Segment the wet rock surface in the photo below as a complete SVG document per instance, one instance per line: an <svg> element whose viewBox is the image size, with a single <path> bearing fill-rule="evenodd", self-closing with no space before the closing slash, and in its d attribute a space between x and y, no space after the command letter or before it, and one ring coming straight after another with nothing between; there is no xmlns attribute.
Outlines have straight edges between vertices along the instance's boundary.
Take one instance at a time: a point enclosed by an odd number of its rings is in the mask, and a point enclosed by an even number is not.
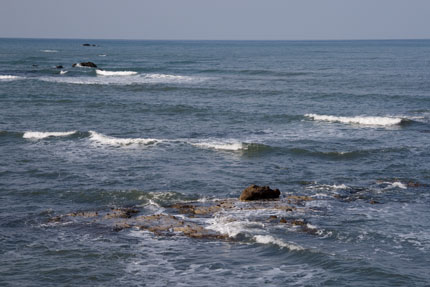
<svg viewBox="0 0 430 287"><path fill-rule="evenodd" d="M221 232L208 228L208 222L217 217L224 214L239 214L238 218L232 217L228 222L245 221L249 219L245 216L252 216L254 221L270 225L274 225L294 227L297 226L305 231L306 223L303 218L296 218L297 214L302 215L305 208L295 204L296 203L302 204L301 197L291 205L291 200L285 199L274 201L260 200L250 201L244 202L240 200L231 198L219 199L201 202L197 201L183 202L179 202L169 205L163 207L164 213L148 214L147 208L141 207L111 208L107 210L91 211L78 211L58 216L53 217L48 221L53 224L69 222L73 222L79 224L93 224L102 225L108 227L114 231L120 231L131 228L148 231L158 236L183 236L200 239L235 240L235 238L226 233ZM268 218L259 215L260 212L281 214L284 216L273 215ZM239 216L243 213L243 219Z"/></svg>
<svg viewBox="0 0 430 287"><path fill-rule="evenodd" d="M346 187L342 190L325 198L320 198L316 196L288 194L281 197L278 189L274 190L267 186L260 187L255 185L251 185L243 191L239 198L205 199L194 201L178 201L160 206L153 202L142 206L122 207L113 207L109 209L92 211L77 211L52 217L48 220L52 225L71 222L77 224L94 224L98 226L104 226L114 231L120 231L128 229L142 230L150 232L157 236L184 236L189 238L227 240L238 240L244 236L237 236L242 231L232 233L228 225L238 225L250 223L259 225L262 232L273 229L280 230L285 229L297 232L302 232L312 235L317 235L322 232L310 223L313 217L325 212L324 201L333 200L344 203L360 200L366 203L375 205L383 203L373 198L371 191L367 189ZM154 204L157 206L154 213Z"/></svg>
<svg viewBox="0 0 430 287"><path fill-rule="evenodd" d="M97 68L97 65L95 63L91 62L79 62L81 63L76 63L71 66L73 67L77 67L81 66L82 67L86 67Z"/></svg>
<svg viewBox="0 0 430 287"><path fill-rule="evenodd" d="M272 189L268 186L263 186L251 185L242 191L242 192L239 199L243 201L258 200L275 199L279 198L280 194L279 188L274 190Z"/></svg>

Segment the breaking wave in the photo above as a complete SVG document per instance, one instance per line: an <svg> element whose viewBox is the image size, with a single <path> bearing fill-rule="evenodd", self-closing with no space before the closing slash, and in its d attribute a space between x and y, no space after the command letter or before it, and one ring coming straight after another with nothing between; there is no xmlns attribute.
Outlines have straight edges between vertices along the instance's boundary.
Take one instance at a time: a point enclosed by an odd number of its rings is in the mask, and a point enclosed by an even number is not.
<svg viewBox="0 0 430 287"><path fill-rule="evenodd" d="M0 75L0 81L12 81L17 80L24 79L23 77L10 75Z"/></svg>
<svg viewBox="0 0 430 287"><path fill-rule="evenodd" d="M157 74L144 74L140 75L132 74L123 74L126 73L136 73L138 72L126 71L111 72L107 71L101 71L104 72L104 77L87 76L75 77L43 77L37 78L41 81L59 83L69 84L92 85L127 85L150 84L170 84L193 83L199 82L205 80L205 78L197 77L173 75ZM124 73L122 74L108 74L110 73Z"/></svg>
<svg viewBox="0 0 430 287"><path fill-rule="evenodd" d="M42 139L50 137L63 137L72 135L76 133L78 131L59 132L38 132L28 131L23 134L23 138L28 139Z"/></svg>
<svg viewBox="0 0 430 287"><path fill-rule="evenodd" d="M399 125L409 120L397 117L376 117L362 116L350 117L334 116L326 115L310 114L306 114L305 116L314 120L319 121L337 122L341 123L350 124L355 124L373 126L386 126Z"/></svg>
<svg viewBox="0 0 430 287"><path fill-rule="evenodd" d="M288 243L274 237L270 235L256 235L252 238L258 243L263 244L273 244L278 246L282 248L286 248L293 251L297 251L304 250L304 248L298 245L292 243Z"/></svg>
<svg viewBox="0 0 430 287"><path fill-rule="evenodd" d="M94 131L89 131L91 141L104 145L114 146L118 147L122 146L143 145L149 145L156 144L161 142L163 141L158 139L144 138L117 138L101 134Z"/></svg>
<svg viewBox="0 0 430 287"><path fill-rule="evenodd" d="M191 143L192 145L200 148L213 149L217 150L236 151L245 150L247 147L247 145L239 141L231 140L222 141L220 140L211 140L207 141L204 141L195 143Z"/></svg>
<svg viewBox="0 0 430 287"><path fill-rule="evenodd" d="M106 76L126 76L137 75L137 72L133 71L111 71L101 70L97 69L96 72L97 75Z"/></svg>

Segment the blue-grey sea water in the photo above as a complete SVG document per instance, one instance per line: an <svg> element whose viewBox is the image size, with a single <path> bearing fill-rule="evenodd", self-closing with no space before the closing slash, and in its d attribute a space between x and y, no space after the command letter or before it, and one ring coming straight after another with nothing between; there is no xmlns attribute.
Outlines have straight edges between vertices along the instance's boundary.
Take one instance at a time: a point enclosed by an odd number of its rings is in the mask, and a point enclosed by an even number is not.
<svg viewBox="0 0 430 287"><path fill-rule="evenodd" d="M430 286L430 40L390 41L140 41L0 39L0 286ZM111 226L89 221L52 221L54 217L79 211L104 211L112 208L135 207L149 214L164 214L168 205L186 201L210 202L216 199L235 198L250 184L267 185L280 189L282 199L294 194L311 197L296 210L275 215L301 220L315 232L306 232L294 226L273 226L255 219L259 216L272 216L273 210L221 213L198 222L204 227L227 235L231 240L189 238L181 234L165 236L134 228L116 230ZM93 61L99 68L71 67L75 63ZM87 42L96 46L81 46Z"/></svg>

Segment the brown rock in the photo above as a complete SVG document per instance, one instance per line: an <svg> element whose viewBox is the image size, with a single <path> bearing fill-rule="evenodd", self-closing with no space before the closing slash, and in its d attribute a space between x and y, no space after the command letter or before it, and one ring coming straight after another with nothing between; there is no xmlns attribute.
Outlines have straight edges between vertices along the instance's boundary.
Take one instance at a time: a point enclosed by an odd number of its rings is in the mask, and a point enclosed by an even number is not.
<svg viewBox="0 0 430 287"><path fill-rule="evenodd" d="M279 198L280 194L280 193L279 189L272 190L269 186L263 186L251 185L242 191L241 195L240 195L239 199L243 201L252 200L260 200L271 199L275 199Z"/></svg>

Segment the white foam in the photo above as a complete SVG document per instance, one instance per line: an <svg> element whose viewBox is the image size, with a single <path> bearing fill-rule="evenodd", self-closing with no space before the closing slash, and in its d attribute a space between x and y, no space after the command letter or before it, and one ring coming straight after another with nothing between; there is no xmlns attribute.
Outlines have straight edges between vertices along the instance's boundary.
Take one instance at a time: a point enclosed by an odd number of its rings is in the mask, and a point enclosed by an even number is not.
<svg viewBox="0 0 430 287"><path fill-rule="evenodd" d="M308 187L307 188L307 189L322 190L332 190L345 189L349 189L351 188L344 184L337 185L335 184L333 185L322 184L320 185L312 185Z"/></svg>
<svg viewBox="0 0 430 287"><path fill-rule="evenodd" d="M162 142L162 140L147 138L117 138L101 134L94 131L89 131L90 135L90 140L97 143L104 145L115 146L120 146L143 145L147 145L156 144L160 142Z"/></svg>
<svg viewBox="0 0 430 287"><path fill-rule="evenodd" d="M388 184L386 188L384 189L398 188L403 189L407 189L407 185L403 183L397 181L395 182L384 182L382 183Z"/></svg>
<svg viewBox="0 0 430 287"><path fill-rule="evenodd" d="M46 50L41 50L41 52L50 53L57 53L58 51L59 50L55 50L45 49Z"/></svg>
<svg viewBox="0 0 430 287"><path fill-rule="evenodd" d="M258 229L264 228L264 224L260 222L250 221L247 220L243 221L239 220L231 214L224 216L217 216L208 220L207 223L210 224L204 228L215 231L221 234L225 234L232 238L236 237L240 234L247 234L251 232L255 228L260 228Z"/></svg>
<svg viewBox="0 0 430 287"><path fill-rule="evenodd" d="M207 140L209 141L205 141L190 143L194 146L201 148L212 149L219 150L234 151L245 150L246 146L241 142L234 140L227 140L223 141L219 140Z"/></svg>
<svg viewBox="0 0 430 287"><path fill-rule="evenodd" d="M108 55L104 54L101 54L97 56L103 57L106 57Z"/></svg>
<svg viewBox="0 0 430 287"><path fill-rule="evenodd" d="M289 250L296 251L304 250L304 248L298 245L291 243L285 242L270 235L256 235L253 237L256 242L262 244L273 244L277 245L282 248L288 248Z"/></svg>
<svg viewBox="0 0 430 287"><path fill-rule="evenodd" d="M61 70L60 73L60 75L63 75L69 72L67 71Z"/></svg>
<svg viewBox="0 0 430 287"><path fill-rule="evenodd" d="M24 133L23 138L30 139L42 139L50 137L60 137L69 136L76 133L78 131L59 132L38 132L28 131Z"/></svg>
<svg viewBox="0 0 430 287"><path fill-rule="evenodd" d="M10 75L0 75L0 81L12 81L16 80L23 79L23 77Z"/></svg>
<svg viewBox="0 0 430 287"><path fill-rule="evenodd" d="M96 71L97 75L106 76L126 76L137 75L137 72L133 71L111 71L101 70L97 69Z"/></svg>
<svg viewBox="0 0 430 287"><path fill-rule="evenodd" d="M403 119L398 117L375 117L365 116L347 117L343 117L326 115L310 114L306 114L305 116L313 119L319 121L337 122L349 124L354 124L374 126L386 126L397 125L401 123Z"/></svg>
<svg viewBox="0 0 430 287"><path fill-rule="evenodd" d="M198 78L188 76L174 75L164 74L160 74L154 73L156 74L146 74L145 73L144 78L153 82L190 82L195 80Z"/></svg>
<svg viewBox="0 0 430 287"><path fill-rule="evenodd" d="M138 75L122 75L117 77L111 76L98 77L92 76L70 77L40 77L36 79L48 82L64 83L69 84L92 85L124 85L147 84L174 83L180 84L181 83L192 83L199 82L205 80L205 78L172 75L154 74L145 74L141 75L137 74ZM132 72L130 71L121 71L124 72Z"/></svg>

